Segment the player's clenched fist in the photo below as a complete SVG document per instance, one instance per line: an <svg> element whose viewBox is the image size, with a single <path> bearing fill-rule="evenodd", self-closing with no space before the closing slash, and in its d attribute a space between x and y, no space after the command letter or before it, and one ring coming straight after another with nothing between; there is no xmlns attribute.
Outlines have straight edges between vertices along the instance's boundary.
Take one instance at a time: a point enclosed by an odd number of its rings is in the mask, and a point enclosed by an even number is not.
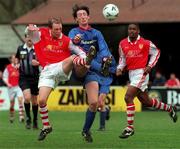
<svg viewBox="0 0 180 149"><path fill-rule="evenodd" d="M28 30L33 31L38 31L39 29L36 25L30 24L28 26Z"/></svg>
<svg viewBox="0 0 180 149"><path fill-rule="evenodd" d="M76 66L77 65L85 66L86 64L86 60L85 59L78 56L75 56L74 60L73 58L73 62Z"/></svg>
<svg viewBox="0 0 180 149"><path fill-rule="evenodd" d="M82 35L80 34L78 34L74 37L73 42L75 44L81 43L80 42L82 38Z"/></svg>

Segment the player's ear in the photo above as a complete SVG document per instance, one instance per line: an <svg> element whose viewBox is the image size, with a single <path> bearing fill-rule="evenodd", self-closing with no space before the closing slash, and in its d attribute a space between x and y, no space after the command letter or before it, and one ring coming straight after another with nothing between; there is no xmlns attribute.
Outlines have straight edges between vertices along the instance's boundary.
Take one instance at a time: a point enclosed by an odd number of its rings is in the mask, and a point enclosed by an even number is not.
<svg viewBox="0 0 180 149"><path fill-rule="evenodd" d="M78 18L76 16L75 21L77 24L78 22Z"/></svg>
<svg viewBox="0 0 180 149"><path fill-rule="evenodd" d="M88 14L88 19L89 21L90 17Z"/></svg>

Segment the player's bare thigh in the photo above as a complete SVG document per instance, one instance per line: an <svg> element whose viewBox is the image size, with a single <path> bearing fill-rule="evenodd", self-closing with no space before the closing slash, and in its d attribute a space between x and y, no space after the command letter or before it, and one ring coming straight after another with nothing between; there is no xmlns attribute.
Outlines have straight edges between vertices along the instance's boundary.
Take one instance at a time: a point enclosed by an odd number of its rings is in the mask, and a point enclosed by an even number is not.
<svg viewBox="0 0 180 149"><path fill-rule="evenodd" d="M125 95L125 99L126 103L132 103L132 102L139 92L141 90L136 87L129 85Z"/></svg>
<svg viewBox="0 0 180 149"><path fill-rule="evenodd" d="M80 66L74 65L74 70L76 74L77 77L81 78L85 76L88 70L88 68L84 66Z"/></svg>
<svg viewBox="0 0 180 149"><path fill-rule="evenodd" d="M73 59L75 56L76 55L71 55L71 56L63 60L63 62L62 67L65 74L67 75L72 71L73 65Z"/></svg>
<svg viewBox="0 0 180 149"><path fill-rule="evenodd" d="M151 106L151 99L149 98L147 90L146 89L143 93L142 91L138 93L137 97L143 105L150 106Z"/></svg>
<svg viewBox="0 0 180 149"><path fill-rule="evenodd" d="M88 101L88 102L90 110L95 112L97 108L98 98L99 86L97 82L96 81L92 81L88 83L85 85Z"/></svg>
<svg viewBox="0 0 180 149"><path fill-rule="evenodd" d="M38 101L40 105L45 105L50 94L52 90L52 88L51 87L41 86L39 89L39 97Z"/></svg>

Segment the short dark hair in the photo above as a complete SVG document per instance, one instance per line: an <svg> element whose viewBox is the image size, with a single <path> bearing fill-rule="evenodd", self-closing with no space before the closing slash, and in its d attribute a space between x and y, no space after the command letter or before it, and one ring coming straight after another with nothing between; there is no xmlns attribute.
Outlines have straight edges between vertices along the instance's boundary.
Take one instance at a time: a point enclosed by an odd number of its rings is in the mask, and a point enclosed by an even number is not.
<svg viewBox="0 0 180 149"><path fill-rule="evenodd" d="M29 35L25 33L24 36L26 39Z"/></svg>
<svg viewBox="0 0 180 149"><path fill-rule="evenodd" d="M77 18L77 11L82 10L86 11L88 15L90 14L89 9L89 7L85 6L81 5L83 6L80 6L76 4L75 4L72 9L73 10L73 14L72 14L74 18Z"/></svg>
<svg viewBox="0 0 180 149"><path fill-rule="evenodd" d="M52 28L53 23L58 24L62 24L61 18L59 18L51 17L53 18L49 18L48 21L48 27L51 28Z"/></svg>
<svg viewBox="0 0 180 149"><path fill-rule="evenodd" d="M128 26L132 24L135 25L139 30L140 28L140 27L138 23L130 23Z"/></svg>
<svg viewBox="0 0 180 149"><path fill-rule="evenodd" d="M10 63L14 55L15 58L16 56L16 54L14 53L10 55L8 59L9 59Z"/></svg>

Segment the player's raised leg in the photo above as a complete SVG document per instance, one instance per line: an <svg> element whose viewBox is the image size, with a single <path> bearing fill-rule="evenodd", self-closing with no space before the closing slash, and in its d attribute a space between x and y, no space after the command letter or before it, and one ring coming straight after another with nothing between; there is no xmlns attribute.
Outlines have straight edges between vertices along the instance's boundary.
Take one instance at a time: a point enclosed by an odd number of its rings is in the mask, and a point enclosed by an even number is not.
<svg viewBox="0 0 180 149"><path fill-rule="evenodd" d="M76 65L75 64L74 69L75 73L78 78L83 78L86 74L89 69L90 68L79 65L78 66ZM93 46L92 45L89 49L89 50L87 54L86 61L86 65L89 65L90 66L92 60L96 57L97 51L95 47ZM76 59L73 60L76 61Z"/></svg>
<svg viewBox="0 0 180 149"><path fill-rule="evenodd" d="M137 97L138 97L138 98L142 103L142 104L146 106L155 108L156 109L163 110L169 112L169 116L170 116L174 123L177 122L178 117L176 111L176 107L171 105L167 105L167 104L162 102L155 98L149 98L148 94L145 90L145 92L140 92Z"/></svg>

